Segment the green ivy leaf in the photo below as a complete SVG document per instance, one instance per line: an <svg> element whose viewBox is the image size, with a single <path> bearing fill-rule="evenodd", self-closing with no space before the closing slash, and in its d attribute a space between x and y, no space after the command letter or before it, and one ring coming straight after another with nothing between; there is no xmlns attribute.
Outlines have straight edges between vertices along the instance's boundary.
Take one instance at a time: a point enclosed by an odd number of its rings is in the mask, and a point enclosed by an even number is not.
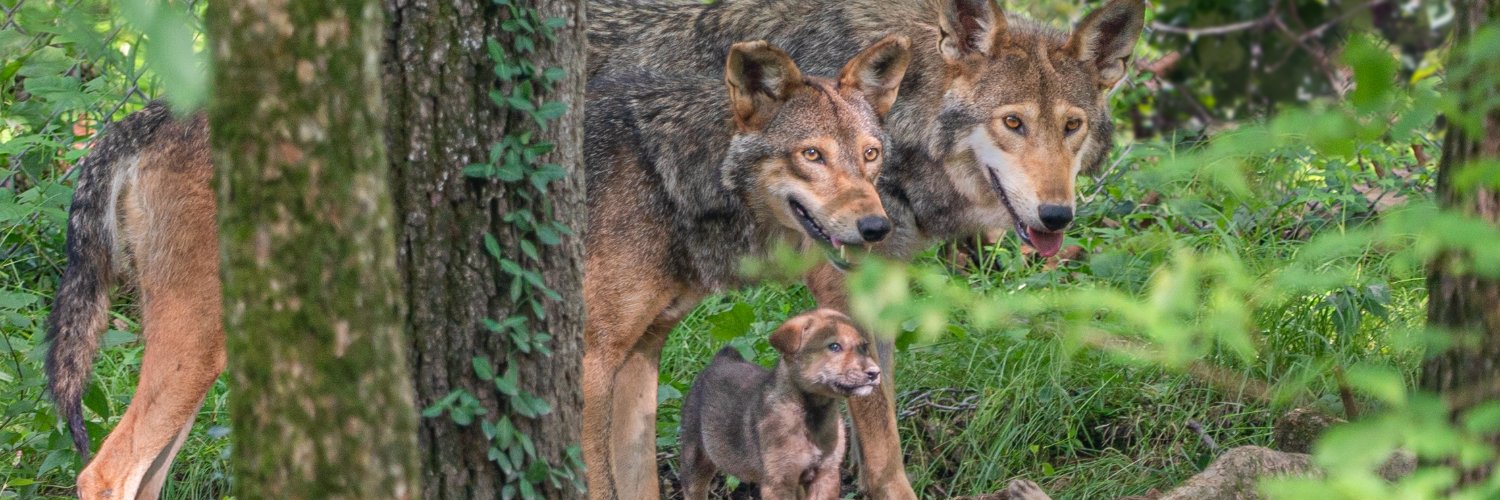
<svg viewBox="0 0 1500 500"><path fill-rule="evenodd" d="M519 181L525 178L524 164L514 161L508 161L507 163L494 169L493 176L501 181L509 183Z"/></svg>
<svg viewBox="0 0 1500 500"><path fill-rule="evenodd" d="M542 104L538 108L536 114L539 119L548 121L558 119L566 113L567 107L564 103L557 101L550 101Z"/></svg>
<svg viewBox="0 0 1500 500"><path fill-rule="evenodd" d="M507 366L505 373L500 377L493 379L495 385L498 392L511 397L517 396L519 392L518 381L518 373L515 365Z"/></svg>
<svg viewBox="0 0 1500 500"><path fill-rule="evenodd" d="M560 236L553 226L546 225L536 227L536 232L537 240L543 244L549 246L553 246L559 244L561 240Z"/></svg>
<svg viewBox="0 0 1500 500"><path fill-rule="evenodd" d="M523 254L535 261L541 261L535 244L528 240L519 240L519 246Z"/></svg>
<svg viewBox="0 0 1500 500"><path fill-rule="evenodd" d="M493 257L499 259L503 259L500 247L495 237L491 233L486 233L483 238L486 251Z"/></svg>
<svg viewBox="0 0 1500 500"><path fill-rule="evenodd" d="M491 363L489 359L481 356L472 358L473 367L477 376L482 380L488 381L494 378L491 366Z"/></svg>

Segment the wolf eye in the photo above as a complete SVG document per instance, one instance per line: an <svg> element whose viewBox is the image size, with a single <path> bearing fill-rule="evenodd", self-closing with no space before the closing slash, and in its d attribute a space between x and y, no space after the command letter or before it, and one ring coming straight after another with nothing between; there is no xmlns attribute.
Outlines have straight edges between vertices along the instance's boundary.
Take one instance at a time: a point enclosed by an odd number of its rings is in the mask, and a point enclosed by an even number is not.
<svg viewBox="0 0 1500 500"><path fill-rule="evenodd" d="M823 158L821 154L817 149L813 148L806 148L801 153L803 158L811 162L821 162Z"/></svg>
<svg viewBox="0 0 1500 500"><path fill-rule="evenodd" d="M1023 125L1021 119L1015 115L1008 115L1003 118L1005 126L1013 130L1020 131Z"/></svg>
<svg viewBox="0 0 1500 500"><path fill-rule="evenodd" d="M1071 118L1066 121L1064 128L1066 133L1071 133L1077 131L1081 126L1082 120L1075 118Z"/></svg>
<svg viewBox="0 0 1500 500"><path fill-rule="evenodd" d="M828 344L829 351L837 353L837 352L841 352L843 348L841 344L836 342Z"/></svg>
<svg viewBox="0 0 1500 500"><path fill-rule="evenodd" d="M866 149L864 153L864 158L866 162L872 162L876 160L879 156L879 149L877 148L871 147Z"/></svg>

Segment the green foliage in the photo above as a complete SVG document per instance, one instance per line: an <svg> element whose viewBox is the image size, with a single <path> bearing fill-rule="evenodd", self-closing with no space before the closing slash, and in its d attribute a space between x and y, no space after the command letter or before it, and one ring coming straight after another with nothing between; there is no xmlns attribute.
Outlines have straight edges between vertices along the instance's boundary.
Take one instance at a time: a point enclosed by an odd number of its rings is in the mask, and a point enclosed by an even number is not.
<svg viewBox="0 0 1500 500"><path fill-rule="evenodd" d="M1493 407L1481 408L1455 426L1442 400L1410 389L1416 361L1425 349L1446 344L1446 334L1420 328L1420 303L1406 304L1407 320L1390 325L1390 288L1398 285L1418 294L1423 266L1441 252L1456 258L1452 271L1500 278L1500 227L1461 213L1438 210L1422 191L1383 191L1407 200L1399 206L1378 210L1382 179L1374 169L1410 161L1398 152L1413 140L1431 149L1433 145L1417 127L1441 108L1456 122L1473 120L1496 107L1492 95L1440 95L1434 82L1395 86L1395 59L1379 40L1357 35L1344 51L1358 87L1344 103L1318 103L1308 110L1289 110L1264 123L1248 124L1189 148L1133 153L1137 171L1123 178L1169 199L1144 235L1094 239L1087 223L1080 242L1090 260L1062 275L1056 270L1020 280L1027 293L998 290L992 283L955 281L935 267L868 262L851 277L851 307L860 320L888 333L912 329L926 339L941 338L957 320L968 330L1030 329L1032 335L1055 335L1066 358L1095 352L1131 366L1164 368L1272 406L1305 403L1328 390L1327 376L1337 367L1348 367L1350 387L1378 411L1374 416L1334 430L1318 443L1316 457L1327 478L1267 482L1267 493L1298 498L1428 498L1452 494L1483 499L1500 493L1500 481L1449 491L1464 468L1494 467L1495 447L1487 440ZM1380 480L1373 470L1399 447L1433 462L1395 485ZM1145 257L1149 271L1123 282L1097 271ZM1312 324L1286 325L1287 313L1317 303ZM1455 62L1491 68L1496 59L1470 59ZM1330 217L1309 231L1302 231L1310 216ZM1130 209L1113 213L1128 221L1141 213ZM1294 335L1317 335L1312 346ZM1349 169L1369 162L1373 170ZM1090 204L1109 211L1109 202Z"/></svg>
<svg viewBox="0 0 1500 500"><path fill-rule="evenodd" d="M537 418L553 411L547 400L519 389L517 357L522 356L550 356L551 334L533 329L530 321L546 317L542 300L562 300L559 294L547 287L539 270L542 263L538 248L558 244L571 230L551 217L553 210L545 192L550 184L564 178L565 170L557 164L542 162L540 158L553 150L554 144L534 141L531 132L511 130L492 147L485 162L465 166L464 175L505 183L509 197L503 221L509 224L523 258L508 257L493 234L484 234L485 249L506 276L512 314L500 320L485 320L485 327L508 345L503 374L494 373L494 360L483 356L473 358L474 374L481 380L492 383L505 407L498 420L482 417L486 411L475 396L459 388L422 411L428 419L446 412L455 424L466 426L478 419L489 444L487 457L505 474L504 498L539 499L543 483L559 489L569 484L581 492L584 488L580 447L569 448L566 463L552 464L538 455L531 437L517 429L510 417ZM492 37L485 42L498 80L489 97L497 107L527 118L542 130L567 111L564 103L545 100L547 91L565 76L562 68L540 68L531 59L540 41L555 42L554 30L561 27L561 18L542 18L535 9L511 0L493 0L508 14L500 28L511 37L508 48Z"/></svg>
<svg viewBox="0 0 1500 500"><path fill-rule="evenodd" d="M0 498L71 497L73 480L81 465L46 393L41 361L45 358L44 321L63 266L66 211L72 192L71 166L88 151L86 142L110 122L138 109L171 84L152 69L176 63L176 52L157 43L157 37L194 43L199 37L201 3L173 2L158 7L153 27L123 20L125 7L98 1L0 0L0 163L6 166L0 177L0 290L0 457ZM116 304L108 330L104 332L94 382L84 397L86 427L95 445L118 423L134 389L142 351L131 303ZM225 384L213 386L164 491L168 497L213 498L227 490ZM202 71L190 64L180 66L186 74Z"/></svg>

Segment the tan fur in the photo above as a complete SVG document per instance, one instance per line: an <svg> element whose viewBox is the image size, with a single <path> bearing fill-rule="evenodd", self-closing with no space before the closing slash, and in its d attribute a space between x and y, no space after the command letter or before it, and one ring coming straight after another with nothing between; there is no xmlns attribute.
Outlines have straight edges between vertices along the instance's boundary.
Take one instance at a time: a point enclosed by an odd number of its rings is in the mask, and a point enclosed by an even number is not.
<svg viewBox="0 0 1500 500"><path fill-rule="evenodd" d="M205 395L225 366L224 338L222 333L216 205L205 122L202 116L183 120L170 120L164 107L154 103L138 119L122 121L115 127L140 129L117 132L126 138L102 141L84 162L89 182L80 184L74 198L74 220L70 220L70 238L90 239L108 247L109 271L93 277L106 287L117 281L138 292L145 348L135 395L121 420L77 478L76 495L88 499L156 498L165 482L172 459L182 445ZM52 364L48 376L61 384L80 375ZM86 268L87 249L70 248L70 267ZM92 345L54 345L54 349L92 349ZM78 299L59 293L59 304ZM103 323L89 325L94 336ZM54 318L54 323L67 324L65 318Z"/></svg>

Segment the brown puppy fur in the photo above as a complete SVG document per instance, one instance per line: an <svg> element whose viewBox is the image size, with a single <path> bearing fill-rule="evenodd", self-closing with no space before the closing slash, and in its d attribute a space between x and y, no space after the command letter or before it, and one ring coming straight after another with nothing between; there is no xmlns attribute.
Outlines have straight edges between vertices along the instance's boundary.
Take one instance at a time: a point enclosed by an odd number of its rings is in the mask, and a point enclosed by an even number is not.
<svg viewBox="0 0 1500 500"><path fill-rule="evenodd" d="M789 319L769 339L782 356L772 373L742 358L733 347L724 347L695 381L682 409L682 458L681 479L687 500L706 499L710 482L717 469L759 485L762 499L837 499L840 485L839 468L845 451L845 433L837 402L844 397L870 395L879 383L880 367L868 354L868 344L848 317L832 309L820 309Z"/></svg>

